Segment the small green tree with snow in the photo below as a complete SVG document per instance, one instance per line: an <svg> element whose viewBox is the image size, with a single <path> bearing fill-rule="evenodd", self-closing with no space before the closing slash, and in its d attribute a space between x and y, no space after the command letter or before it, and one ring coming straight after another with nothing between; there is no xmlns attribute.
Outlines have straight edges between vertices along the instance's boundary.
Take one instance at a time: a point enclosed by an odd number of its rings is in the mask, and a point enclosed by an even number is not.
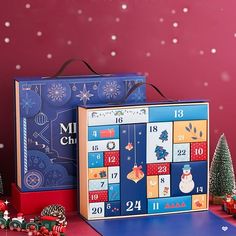
<svg viewBox="0 0 236 236"><path fill-rule="evenodd" d="M229 149L226 138L224 134L222 134L218 142L213 158L210 169L210 178L209 189L210 193L213 197L216 196L223 196L226 194L232 194L235 187L235 178L233 166L231 157Z"/></svg>

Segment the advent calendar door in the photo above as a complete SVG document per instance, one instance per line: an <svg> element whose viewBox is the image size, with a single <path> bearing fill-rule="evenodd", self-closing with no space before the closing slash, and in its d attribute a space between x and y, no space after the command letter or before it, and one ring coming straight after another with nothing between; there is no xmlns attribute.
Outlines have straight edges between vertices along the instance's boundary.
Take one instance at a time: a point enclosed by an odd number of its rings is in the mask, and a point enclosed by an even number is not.
<svg viewBox="0 0 236 236"><path fill-rule="evenodd" d="M168 162L172 162L172 122L157 122L153 123L148 123L147 126L147 163L159 163L159 162L163 163Z"/></svg>
<svg viewBox="0 0 236 236"><path fill-rule="evenodd" d="M120 170L121 198L121 215L136 215L143 214L147 213L146 198L146 124L131 124L129 125L121 125L120 128Z"/></svg>

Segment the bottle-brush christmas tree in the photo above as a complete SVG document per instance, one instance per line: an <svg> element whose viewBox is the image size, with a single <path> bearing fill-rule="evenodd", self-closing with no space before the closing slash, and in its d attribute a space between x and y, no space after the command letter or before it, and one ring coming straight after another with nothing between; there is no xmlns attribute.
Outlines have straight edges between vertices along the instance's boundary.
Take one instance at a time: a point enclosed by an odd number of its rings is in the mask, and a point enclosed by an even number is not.
<svg viewBox="0 0 236 236"><path fill-rule="evenodd" d="M209 187L210 193L213 197L221 197L227 194L232 194L235 187L235 178L233 166L230 152L226 138L224 134L222 134L218 142L213 158L210 169L210 180Z"/></svg>

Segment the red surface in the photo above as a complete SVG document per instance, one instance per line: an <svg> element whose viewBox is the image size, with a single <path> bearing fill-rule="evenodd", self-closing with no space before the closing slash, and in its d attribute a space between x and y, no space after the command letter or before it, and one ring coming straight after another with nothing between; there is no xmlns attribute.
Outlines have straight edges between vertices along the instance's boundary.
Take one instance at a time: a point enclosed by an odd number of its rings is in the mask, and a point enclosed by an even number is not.
<svg viewBox="0 0 236 236"><path fill-rule="evenodd" d="M227 221L236 227L236 219L233 218L232 215L227 214L222 210L220 205L210 205L210 210L215 214L223 219Z"/></svg>
<svg viewBox="0 0 236 236"><path fill-rule="evenodd" d="M76 190L61 190L53 191L31 192L23 192L25 193L20 192L20 191L15 184L12 184L12 198L11 202L14 207L18 212L22 212L25 214L31 214L40 213L45 206L52 204L59 204L63 205L68 212L71 211L76 211L77 209L77 203Z"/></svg>
<svg viewBox="0 0 236 236"><path fill-rule="evenodd" d="M65 232L66 236L96 236L101 235L94 230L83 220L75 213L70 213L68 214L67 215L67 219L68 225ZM7 230L8 231L0 229L0 235L3 236L27 236L27 233L25 232L19 232ZM11 217L13 217L15 213L15 211L11 211ZM26 216L25 218L27 221L31 218L30 216Z"/></svg>
<svg viewBox="0 0 236 236"><path fill-rule="evenodd" d="M148 77L149 82L155 83L168 97L182 99L209 98L211 103L210 110L210 123L211 157L220 133L225 133L232 153L234 165L236 168L236 151L234 126L236 118L235 100L236 74L235 62L236 58L236 16L235 12L236 2L232 0L200 0L196 1L178 0L145 0L141 1L123 0L110 1L92 0L63 0L59 1L53 0L48 1L34 0L11 0L1 2L0 15L0 92L1 96L0 103L0 142L5 146L0 151L0 168L5 184L5 189L9 190L14 178L13 173L14 157L13 146L14 142L13 125L13 77L18 76L52 75L66 59L79 56L86 59L99 73L126 72L133 71L144 72ZM65 74L84 74L89 73L86 68L77 64L66 70ZM148 88L148 100L160 100L154 91Z"/></svg>

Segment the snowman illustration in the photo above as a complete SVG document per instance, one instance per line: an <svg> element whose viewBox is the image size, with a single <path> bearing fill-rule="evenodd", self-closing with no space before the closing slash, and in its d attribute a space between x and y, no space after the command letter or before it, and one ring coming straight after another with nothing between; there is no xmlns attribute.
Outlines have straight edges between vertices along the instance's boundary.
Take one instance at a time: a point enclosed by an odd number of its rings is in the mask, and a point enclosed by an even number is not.
<svg viewBox="0 0 236 236"><path fill-rule="evenodd" d="M195 186L193 179L191 178L193 178L191 173L191 169L190 165L186 164L182 169L183 170L183 174L181 176L181 180L179 184L179 188L181 192L186 193L190 193L194 188L194 184Z"/></svg>

